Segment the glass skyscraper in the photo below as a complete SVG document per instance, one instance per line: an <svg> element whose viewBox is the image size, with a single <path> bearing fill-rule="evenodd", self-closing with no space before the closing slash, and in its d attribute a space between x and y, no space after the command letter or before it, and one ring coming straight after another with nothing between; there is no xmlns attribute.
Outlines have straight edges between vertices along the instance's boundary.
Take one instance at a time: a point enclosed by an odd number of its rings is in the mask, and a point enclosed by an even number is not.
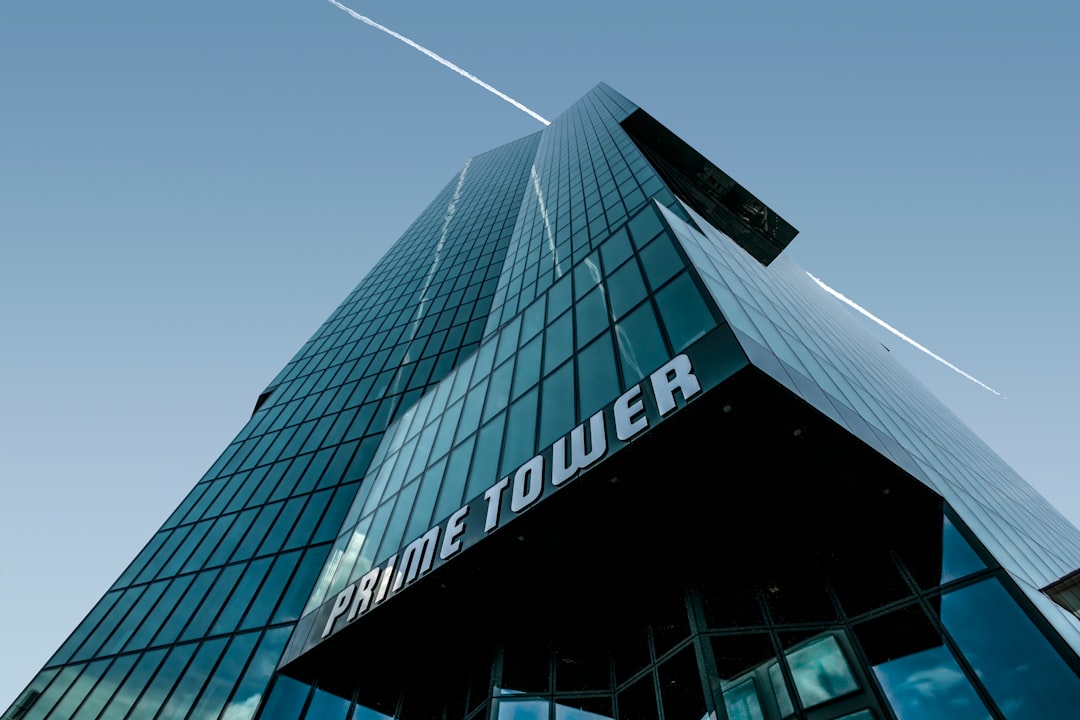
<svg viewBox="0 0 1080 720"><path fill-rule="evenodd" d="M160 718L400 720L681 720L1073 718L1080 706L1079 533L919 385L783 252L796 230L762 202L623 96L601 84L540 132L472 158L261 394L251 420L6 713L3 720Z"/></svg>

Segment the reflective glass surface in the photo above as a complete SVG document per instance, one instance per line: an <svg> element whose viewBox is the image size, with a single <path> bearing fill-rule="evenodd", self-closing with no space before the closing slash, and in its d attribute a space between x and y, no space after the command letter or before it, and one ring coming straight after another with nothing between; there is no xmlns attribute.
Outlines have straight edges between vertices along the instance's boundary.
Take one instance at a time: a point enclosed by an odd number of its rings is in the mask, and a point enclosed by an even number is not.
<svg viewBox="0 0 1080 720"><path fill-rule="evenodd" d="M469 160L392 248L271 382L238 435L18 699L3 719L292 718L299 720L476 720L489 717L546 720L699 720L725 712L733 720L784 718L1066 718L1080 705L1075 656L1064 657L1017 598L1080 566L1080 535L855 327L805 273L783 256L765 268L676 198L652 163L620 125L637 107L600 85L543 131ZM779 518L767 502L741 506L739 494L762 479L749 452L728 468L724 449L692 472L723 486L729 521L768 505L759 528L718 539L695 574L666 578L611 601L610 616L631 618L602 637L588 622L545 633L508 625L499 641L446 664L440 688L356 687L338 694L276 673L292 633L335 602L338 594L537 454L552 458L554 445L679 353L708 348L713 390L752 361L761 371L937 494L920 520L879 538L867 527L848 536L814 517ZM695 417L706 427L723 427L727 399ZM769 455L781 440L768 435L738 449ZM643 521L639 551L665 542ZM642 455L610 453L631 476ZM795 478L827 486L831 475ZM483 595L477 604L499 605L505 598ZM872 472L852 483L885 482ZM656 488L674 479L657 472Z"/></svg>

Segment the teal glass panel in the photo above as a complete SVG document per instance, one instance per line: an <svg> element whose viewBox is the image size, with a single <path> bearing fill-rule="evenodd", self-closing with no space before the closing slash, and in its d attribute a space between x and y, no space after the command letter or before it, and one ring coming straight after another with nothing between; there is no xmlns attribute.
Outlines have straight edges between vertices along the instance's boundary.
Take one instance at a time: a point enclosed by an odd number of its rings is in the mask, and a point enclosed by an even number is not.
<svg viewBox="0 0 1080 720"><path fill-rule="evenodd" d="M350 706L350 701L322 690L316 690L312 698L305 716L306 720L345 720ZM281 720L292 720L283 716Z"/></svg>
<svg viewBox="0 0 1080 720"><path fill-rule="evenodd" d="M295 549L307 545L311 539L317 523L321 520L324 509L329 505L329 501L332 494L332 490L323 490L312 495L304 505L302 498L300 502L304 508L284 544L283 549L288 550Z"/></svg>
<svg viewBox="0 0 1080 720"><path fill-rule="evenodd" d="M375 556L375 561L379 562L393 554L402 544L404 537L404 533L413 502L420 485L419 480L415 480L400 491L397 495L393 510L378 551Z"/></svg>
<svg viewBox="0 0 1080 720"><path fill-rule="evenodd" d="M307 497L292 498L284 504L277 516L270 530L266 535L255 554L256 556L279 552L284 542L301 512Z"/></svg>
<svg viewBox="0 0 1080 720"><path fill-rule="evenodd" d="M191 659L197 647L194 643L172 647L154 678L146 688L131 712L131 718L151 717L163 706L174 686Z"/></svg>
<svg viewBox="0 0 1080 720"><path fill-rule="evenodd" d="M544 370L546 375L563 363L571 354L574 348L573 329L573 313L567 312L550 324L545 333Z"/></svg>
<svg viewBox="0 0 1080 720"><path fill-rule="evenodd" d="M160 718L184 718L194 702L218 660L228 638L218 638L202 643L184 674L176 684L176 687L162 708Z"/></svg>
<svg viewBox="0 0 1080 720"><path fill-rule="evenodd" d="M596 288L578 302L573 310L576 322L576 345L579 350L601 332L608 327L608 314L602 289Z"/></svg>
<svg viewBox="0 0 1080 720"><path fill-rule="evenodd" d="M940 585L952 580L961 578L983 569L987 567L963 537L960 532L946 515L943 519L942 544L942 568L940 580Z"/></svg>
<svg viewBox="0 0 1080 720"><path fill-rule="evenodd" d="M136 665L115 692L111 700L99 716L100 720L121 720L125 718L151 678L166 654L166 650L155 650L146 653L139 658Z"/></svg>
<svg viewBox="0 0 1080 720"><path fill-rule="evenodd" d="M478 434L472 464L469 470L469 476L465 494L465 499L477 496L497 480L498 464L502 446L504 425L507 413L500 413L497 417L482 428Z"/></svg>
<svg viewBox="0 0 1080 720"><path fill-rule="evenodd" d="M689 273L684 273L663 289L656 296L657 305L675 353L682 352L716 325L714 318L694 283Z"/></svg>
<svg viewBox="0 0 1080 720"><path fill-rule="evenodd" d="M636 305L646 296L646 289L636 262L627 263L609 275L606 285L612 314L615 318L619 318Z"/></svg>
<svg viewBox="0 0 1080 720"><path fill-rule="evenodd" d="M650 285L655 290L660 287L668 280L684 268L684 264L669 236L665 234L658 237L642 250L640 254L641 263L644 269Z"/></svg>
<svg viewBox="0 0 1080 720"><path fill-rule="evenodd" d="M600 246L600 251L604 266L608 273L619 266L632 255L633 251L626 229L622 228L616 232Z"/></svg>
<svg viewBox="0 0 1080 720"><path fill-rule="evenodd" d="M319 571L326 558L327 545L315 547L305 551L303 558L292 579L282 596L272 622L276 623L291 622L298 618Z"/></svg>
<svg viewBox="0 0 1080 720"><path fill-rule="evenodd" d="M512 396L514 398L518 397L529 388L535 385L541 376L540 368L541 364L542 335L527 343L518 354L516 360Z"/></svg>
<svg viewBox="0 0 1080 720"><path fill-rule="evenodd" d="M1080 706L1080 679L995 578L944 594L941 604L941 621L997 704L1013 720L1064 718Z"/></svg>
<svg viewBox="0 0 1080 720"><path fill-rule="evenodd" d="M616 337L626 384L635 383L660 366L668 359L668 353L659 330L655 315L650 304L646 303L616 323Z"/></svg>
<svg viewBox="0 0 1080 720"><path fill-rule="evenodd" d="M470 391L466 397L465 404L457 431L456 441L460 442L465 436L473 432L479 426L480 422L481 411L485 397L485 387L481 386Z"/></svg>
<svg viewBox="0 0 1080 720"><path fill-rule="evenodd" d="M99 660L82 667L78 675L71 684L48 716L48 720L70 720L91 691L99 681L109 665L109 660Z"/></svg>
<svg viewBox="0 0 1080 720"><path fill-rule="evenodd" d="M235 631L252 600L257 595L265 575L269 571L273 558L262 558L252 562L247 566L224 606L221 610L211 629L210 634L214 635Z"/></svg>
<svg viewBox="0 0 1080 720"><path fill-rule="evenodd" d="M538 444L543 447L555 441L558 437L572 429L575 420L574 385L573 362L568 362L545 379L542 384L541 403L541 418Z"/></svg>
<svg viewBox="0 0 1080 720"><path fill-rule="evenodd" d="M234 589L246 566L238 564L227 566L222 569L208 591L197 595L190 593L185 598L185 602L192 604L187 609L190 620L182 635L180 640L189 640L205 636L215 618L227 601ZM201 584L200 577L196 577L196 583ZM199 603L197 612L195 612L195 603Z"/></svg>
<svg viewBox="0 0 1080 720"><path fill-rule="evenodd" d="M514 402L510 409L503 445L503 458L499 472L500 476L508 474L533 456L535 449L535 439L537 424L538 387L534 386L531 390Z"/></svg>
<svg viewBox="0 0 1080 720"><path fill-rule="evenodd" d="M513 370L513 361L508 361L494 371L489 382L488 393L482 418L482 422L486 422L497 413L507 408L510 393Z"/></svg>
<svg viewBox="0 0 1080 720"><path fill-rule="evenodd" d="M640 248L645 245L663 229L659 216L654 208L650 208L642 211L627 224L635 244Z"/></svg>
<svg viewBox="0 0 1080 720"><path fill-rule="evenodd" d="M600 284L602 278L602 274L600 270L600 262L598 253L593 253L592 255L577 265L574 271L574 277L575 299L578 301L593 288Z"/></svg>
<svg viewBox="0 0 1080 720"><path fill-rule="evenodd" d="M113 606L108 614L101 622L79 650L74 654L73 659L77 661L88 659L94 655L113 633L139 598L144 592L145 586L127 589L120 598Z"/></svg>
<svg viewBox="0 0 1080 720"><path fill-rule="evenodd" d="M571 307L572 296L571 275L566 275L552 286L547 297L547 318L553 318L558 316Z"/></svg>
<svg viewBox="0 0 1080 720"><path fill-rule="evenodd" d="M304 707L311 689L308 685L284 676L279 676L275 679L273 688L260 715L261 720L296 720L302 717ZM309 717L318 717L316 714Z"/></svg>
<svg viewBox="0 0 1080 720"><path fill-rule="evenodd" d="M44 718L61 700L64 695L87 665L81 664L66 667L60 670L53 680L35 701L33 707L36 717Z"/></svg>
<svg viewBox="0 0 1080 720"><path fill-rule="evenodd" d="M191 714L192 718L216 718L220 716L241 674L248 663L259 637L258 632L235 635L226 650Z"/></svg>
<svg viewBox="0 0 1080 720"><path fill-rule="evenodd" d="M416 499L413 506L405 536L411 538L416 537L426 531L437 518L432 518L442 478L441 474L447 463L444 458L431 467L422 477Z"/></svg>
<svg viewBox="0 0 1080 720"><path fill-rule="evenodd" d="M145 648L149 645L154 635L162 626L168 616L180 601L196 576L193 575L179 577L171 581L163 581L169 585L158 602L126 644L124 650L132 650Z"/></svg>
<svg viewBox="0 0 1080 720"><path fill-rule="evenodd" d="M179 603L173 609L169 617L161 627L154 639L153 644L164 644L176 642L180 633L199 607L219 573L219 570L209 570L195 575L187 591Z"/></svg>
<svg viewBox="0 0 1080 720"><path fill-rule="evenodd" d="M158 581L146 587L136 603L120 625L98 652L99 655L106 655L118 653L130 639L138 627L146 618L167 588L169 581Z"/></svg>
<svg viewBox="0 0 1080 720"><path fill-rule="evenodd" d="M240 625L241 631L264 626L269 623L270 617L280 597L282 588L287 587L288 582L302 554L297 551L283 554L274 558L272 567L263 585L259 590L251 604Z"/></svg>
<svg viewBox="0 0 1080 720"><path fill-rule="evenodd" d="M897 720L983 720L988 717L988 712L939 634L918 606L912 606L856 626L856 633L873 671Z"/></svg>
<svg viewBox="0 0 1080 720"><path fill-rule="evenodd" d="M72 720L90 720L97 718L137 661L140 657L134 654L130 654L125 656L117 657L97 684L90 695L86 698L76 714L72 716Z"/></svg>
<svg viewBox="0 0 1080 720"><path fill-rule="evenodd" d="M450 450L458 427L458 422L464 406L464 401L458 401L447 409L439 424L438 430L435 437L431 453L431 458L437 458L441 457Z"/></svg>
<svg viewBox="0 0 1080 720"><path fill-rule="evenodd" d="M188 572L196 570L205 566L209 557L216 549L236 517L235 515L228 515L216 519L197 549L188 559L180 572Z"/></svg>
<svg viewBox="0 0 1080 720"><path fill-rule="evenodd" d="M469 471L475 438L471 437L451 452L436 507L434 517L439 518L447 517L461 506L465 490L465 485Z"/></svg>
<svg viewBox="0 0 1080 720"><path fill-rule="evenodd" d="M262 698L262 693L274 670L291 632L291 628L285 627L267 630L251 660L226 709L226 713L230 720L248 720L253 717Z"/></svg>
<svg viewBox="0 0 1080 720"><path fill-rule="evenodd" d="M580 417L584 418L599 410L618 396L620 390L617 370L617 366L610 334L604 333L579 353L577 358L580 401Z"/></svg>
<svg viewBox="0 0 1080 720"><path fill-rule="evenodd" d="M378 560L377 552L384 537L386 528L389 523L394 503L393 499L382 504L371 517L371 523L362 544L357 563L364 563L366 567L372 567ZM341 568L335 577L329 593L336 593L351 579L350 568Z"/></svg>

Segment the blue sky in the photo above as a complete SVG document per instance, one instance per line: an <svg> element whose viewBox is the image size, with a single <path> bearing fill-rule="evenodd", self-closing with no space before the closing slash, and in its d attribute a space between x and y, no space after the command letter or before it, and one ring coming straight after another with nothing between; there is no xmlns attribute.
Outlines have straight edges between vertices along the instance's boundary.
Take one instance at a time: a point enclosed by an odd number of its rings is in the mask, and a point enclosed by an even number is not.
<svg viewBox="0 0 1080 720"><path fill-rule="evenodd" d="M0 706L6 707L241 427L264 386L468 157L537 129L537 121L416 52L319 0L197 0L171 5L121 0L93 4L60 1L0 4L0 306L0 499ZM789 251L808 271L1008 397L999 399L882 332L880 339L972 428L1075 523L1080 521L1077 376L1080 245L1072 212L1079 191L1080 23L1074 4L795 2L613 2L378 2L345 3L431 48L547 117L553 117L602 79L638 103L791 221L801 232Z"/></svg>

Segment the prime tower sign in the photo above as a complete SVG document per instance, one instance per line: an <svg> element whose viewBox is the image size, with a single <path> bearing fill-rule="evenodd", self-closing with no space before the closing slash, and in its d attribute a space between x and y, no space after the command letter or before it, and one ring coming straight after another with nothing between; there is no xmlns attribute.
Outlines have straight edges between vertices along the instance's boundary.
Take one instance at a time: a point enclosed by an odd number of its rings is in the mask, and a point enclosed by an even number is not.
<svg viewBox="0 0 1080 720"><path fill-rule="evenodd" d="M613 449L608 440L609 428L620 442L628 442L679 407L679 398L685 403L701 393L702 387L687 354L680 354L649 375L648 381L636 384L604 408L557 440L548 448L490 486L481 496L471 499L450 516L404 546L400 551L341 590L331 603L326 603L317 613L322 625L320 639L326 638L371 610L434 569L512 520L574 478L582 471L602 461ZM646 404L655 409L655 419L651 420Z"/></svg>

